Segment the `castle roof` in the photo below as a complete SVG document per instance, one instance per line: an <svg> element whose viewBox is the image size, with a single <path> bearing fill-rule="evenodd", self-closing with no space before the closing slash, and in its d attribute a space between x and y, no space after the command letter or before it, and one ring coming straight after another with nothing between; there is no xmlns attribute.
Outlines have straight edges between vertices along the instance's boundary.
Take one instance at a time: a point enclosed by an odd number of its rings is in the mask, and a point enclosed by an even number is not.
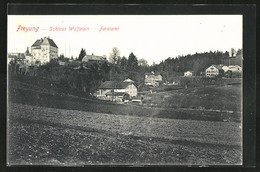
<svg viewBox="0 0 260 172"><path fill-rule="evenodd" d="M50 46L58 48L54 41L52 39L45 37L40 39L39 39L35 41L35 43L31 46L33 47L43 45L50 45Z"/></svg>

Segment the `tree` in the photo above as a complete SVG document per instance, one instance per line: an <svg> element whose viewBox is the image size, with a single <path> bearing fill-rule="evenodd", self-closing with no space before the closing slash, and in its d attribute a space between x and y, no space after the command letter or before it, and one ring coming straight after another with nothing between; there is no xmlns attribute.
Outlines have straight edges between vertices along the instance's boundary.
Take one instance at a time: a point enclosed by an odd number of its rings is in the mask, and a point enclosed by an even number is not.
<svg viewBox="0 0 260 172"><path fill-rule="evenodd" d="M131 52L128 59L127 65L127 69L131 71L134 71L138 69L138 61L135 55Z"/></svg>
<svg viewBox="0 0 260 172"><path fill-rule="evenodd" d="M81 61L82 61L83 57L86 56L86 50L82 48L79 55L78 60Z"/></svg>
<svg viewBox="0 0 260 172"><path fill-rule="evenodd" d="M138 60L138 65L143 67L147 67L148 65L147 59L146 61L144 58L140 58L142 59Z"/></svg>
<svg viewBox="0 0 260 172"><path fill-rule="evenodd" d="M117 58L115 63L118 67L121 66L121 59L122 59L119 55L118 58Z"/></svg>
<svg viewBox="0 0 260 172"><path fill-rule="evenodd" d="M60 60L64 59L66 57L62 54L57 58Z"/></svg>
<svg viewBox="0 0 260 172"><path fill-rule="evenodd" d="M126 57L123 56L121 59L120 64L120 68L125 70L127 67L127 61L128 61Z"/></svg>
<svg viewBox="0 0 260 172"><path fill-rule="evenodd" d="M109 57L109 61L113 64L116 64L119 56L120 54L120 52L118 48L117 47L113 47Z"/></svg>
<svg viewBox="0 0 260 172"><path fill-rule="evenodd" d="M243 56L243 50L242 49L238 49L237 52L237 56Z"/></svg>

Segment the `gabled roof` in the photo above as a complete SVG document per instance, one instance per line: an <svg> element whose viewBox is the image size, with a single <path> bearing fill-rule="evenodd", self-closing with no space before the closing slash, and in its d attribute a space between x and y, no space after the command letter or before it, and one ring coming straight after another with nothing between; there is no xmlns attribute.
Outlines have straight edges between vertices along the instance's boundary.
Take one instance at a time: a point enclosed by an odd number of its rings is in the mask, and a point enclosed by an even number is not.
<svg viewBox="0 0 260 172"><path fill-rule="evenodd" d="M212 65L209 67L213 66L219 70L224 70L222 69L223 65Z"/></svg>
<svg viewBox="0 0 260 172"><path fill-rule="evenodd" d="M101 84L99 88L102 89L123 89L132 84L133 83L128 82L112 81L105 81L105 82Z"/></svg>
<svg viewBox="0 0 260 172"><path fill-rule="evenodd" d="M130 82L134 83L134 81L129 78L128 77L125 81L124 79L124 82Z"/></svg>
<svg viewBox="0 0 260 172"><path fill-rule="evenodd" d="M36 42L31 46L34 47L32 46L37 46L41 45L42 42L41 39L40 39L36 40Z"/></svg>
<svg viewBox="0 0 260 172"><path fill-rule="evenodd" d="M52 39L45 37L42 39L43 38L36 40L36 41L32 46L32 47L36 46L45 45L50 45L50 46L58 48L54 41Z"/></svg>
<svg viewBox="0 0 260 172"><path fill-rule="evenodd" d="M8 53L8 58L22 59L26 58L25 57L25 53Z"/></svg>
<svg viewBox="0 0 260 172"><path fill-rule="evenodd" d="M85 55L82 59L82 61L105 61L106 59L106 58L102 56L90 55Z"/></svg>

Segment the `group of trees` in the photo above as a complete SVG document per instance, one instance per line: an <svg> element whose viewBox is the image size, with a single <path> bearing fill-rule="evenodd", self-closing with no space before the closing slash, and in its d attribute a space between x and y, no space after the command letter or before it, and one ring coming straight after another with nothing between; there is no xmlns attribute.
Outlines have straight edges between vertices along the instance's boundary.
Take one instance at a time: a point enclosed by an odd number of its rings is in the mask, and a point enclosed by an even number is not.
<svg viewBox="0 0 260 172"><path fill-rule="evenodd" d="M57 59L52 60L48 63L37 68L32 68L32 69L39 80L43 78L55 83L68 90L73 90L82 91L88 93L93 93L99 86L103 82L108 80L117 81L121 81L127 78L129 78L135 81L137 86L144 84L144 73L153 71L162 74L164 80L171 81L171 77L183 75L184 71L191 70L198 74L212 64L221 64L224 59L229 57L228 52L223 53L218 51L217 52L197 53L192 55L180 56L176 58L169 58L157 64L149 65L145 59L138 59L132 51L128 57L121 57L119 49L114 47L111 52L108 61L104 61L100 63L88 63L81 62L86 53L86 49L81 49L78 59L70 62L62 55ZM19 64L12 62L9 66L10 72L17 75L19 70ZM59 65L59 60L64 60L70 63L66 65Z"/></svg>
<svg viewBox="0 0 260 172"><path fill-rule="evenodd" d="M118 48L114 47L111 52L109 58L109 64L111 69L110 72L110 80L122 81L123 80L127 78L130 78L135 81L137 85L139 85L143 82L144 78L144 73L148 71L149 70L148 66L148 62L144 59L141 58L140 61L133 52L130 53L128 57L123 56L122 58L120 55L120 50L119 52Z"/></svg>
<svg viewBox="0 0 260 172"><path fill-rule="evenodd" d="M136 81L138 81L137 84L142 82L143 78L144 70L147 66L142 64L147 64L147 61L143 60L140 66L137 57L131 52L128 58L124 57L120 57L120 53L117 48L113 48L111 53L109 62L107 61L99 62L82 62L83 57L86 55L85 49L81 49L79 56L76 60L71 61L63 55L60 55L57 59L53 59L48 63L40 66L36 68L32 67L31 70L35 73L34 77L36 77L38 81L43 80L52 84L61 89L73 91L78 91L88 93L92 93L96 91L101 83L108 80L116 80L121 81L129 77L130 78ZM15 75L25 75L32 78L32 75L28 75L24 73L19 72L22 64L17 62L11 62L9 68L10 76ZM59 65L59 61L67 62L66 65ZM142 73L139 72L142 71Z"/></svg>

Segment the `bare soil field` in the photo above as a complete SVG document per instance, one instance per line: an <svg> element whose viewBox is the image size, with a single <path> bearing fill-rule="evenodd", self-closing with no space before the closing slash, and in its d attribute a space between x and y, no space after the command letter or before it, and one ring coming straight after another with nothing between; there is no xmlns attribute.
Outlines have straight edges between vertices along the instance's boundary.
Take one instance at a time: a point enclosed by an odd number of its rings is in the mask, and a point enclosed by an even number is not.
<svg viewBox="0 0 260 172"><path fill-rule="evenodd" d="M234 122L188 120L137 116L119 115L54 108L43 107L39 106L14 103L8 103L8 165L51 165L72 166L95 165L147 165L151 164L156 165L214 165L241 164L241 124Z"/></svg>

